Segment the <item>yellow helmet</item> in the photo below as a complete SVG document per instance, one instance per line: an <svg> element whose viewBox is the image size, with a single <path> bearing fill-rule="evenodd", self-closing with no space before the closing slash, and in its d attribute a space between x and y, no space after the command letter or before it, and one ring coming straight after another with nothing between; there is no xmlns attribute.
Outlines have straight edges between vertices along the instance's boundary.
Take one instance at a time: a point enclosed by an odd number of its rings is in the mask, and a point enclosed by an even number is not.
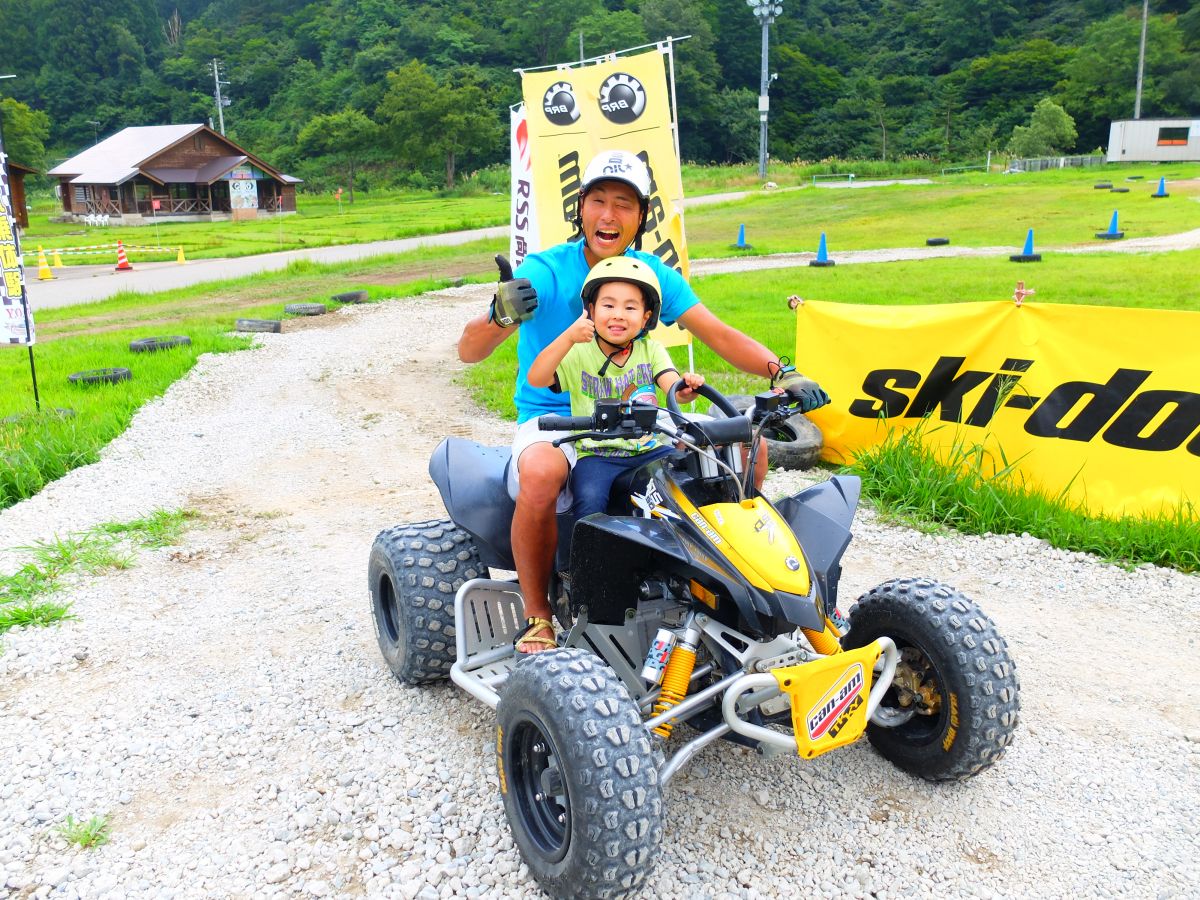
<svg viewBox="0 0 1200 900"><path fill-rule="evenodd" d="M643 333L657 327L661 305L661 287L656 274L648 263L631 256L618 256L601 260L592 267L582 287L581 296L585 306L592 302L599 287L606 283L618 281L634 283L642 289L644 303L651 314Z"/></svg>

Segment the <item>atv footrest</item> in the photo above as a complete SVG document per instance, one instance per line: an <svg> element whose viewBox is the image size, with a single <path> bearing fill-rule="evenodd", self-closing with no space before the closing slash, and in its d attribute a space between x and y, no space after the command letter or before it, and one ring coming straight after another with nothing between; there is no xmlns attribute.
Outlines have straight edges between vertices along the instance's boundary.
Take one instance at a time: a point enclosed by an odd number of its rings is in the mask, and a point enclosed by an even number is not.
<svg viewBox="0 0 1200 900"><path fill-rule="evenodd" d="M497 690L504 682L516 661L513 642L525 625L523 614L523 598L515 582L481 579L474 579L462 585L455 596L455 610L457 659L451 670L451 678L459 686L494 709L500 700Z"/></svg>

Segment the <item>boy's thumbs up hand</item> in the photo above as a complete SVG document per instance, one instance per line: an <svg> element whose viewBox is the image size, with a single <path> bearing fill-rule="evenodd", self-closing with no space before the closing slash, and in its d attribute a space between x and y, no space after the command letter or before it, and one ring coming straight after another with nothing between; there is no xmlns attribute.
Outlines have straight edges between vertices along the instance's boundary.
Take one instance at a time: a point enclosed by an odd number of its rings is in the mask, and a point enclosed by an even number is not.
<svg viewBox="0 0 1200 900"><path fill-rule="evenodd" d="M514 279L511 265L505 256L498 254L495 259L499 269L500 279L490 307L489 319L506 328L516 325L531 318L538 305L536 292L527 278Z"/></svg>
<svg viewBox="0 0 1200 900"><path fill-rule="evenodd" d="M568 330L568 334L573 343L586 343L593 340L595 333L595 324L590 318L585 310L581 316L572 324Z"/></svg>

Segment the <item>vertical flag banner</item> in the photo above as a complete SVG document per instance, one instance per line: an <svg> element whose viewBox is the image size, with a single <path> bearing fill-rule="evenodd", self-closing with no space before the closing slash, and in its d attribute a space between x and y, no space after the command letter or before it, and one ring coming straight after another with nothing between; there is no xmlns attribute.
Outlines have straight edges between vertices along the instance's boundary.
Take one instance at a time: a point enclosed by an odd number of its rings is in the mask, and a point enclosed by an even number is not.
<svg viewBox="0 0 1200 900"><path fill-rule="evenodd" d="M1013 462L1025 482L1109 516L1153 514L1168 510L1200 511L1200 370L1195 349L1200 345L1200 312L1001 302L962 303L936 306L870 306L807 301L797 308L797 360L831 393L832 404L809 415L824 433L826 460L843 462L882 440L892 428L909 429L924 421L923 441L945 451L956 442L989 450L995 470Z"/></svg>
<svg viewBox="0 0 1200 900"><path fill-rule="evenodd" d="M683 191L671 112L670 87L664 63L670 44L643 53L559 66L552 70L522 72L523 108L529 154L528 171L532 190L530 220L523 250L516 233L519 183L516 174L522 135L513 117L513 263L524 255L577 237L575 223L583 169L601 149L622 149L635 153L645 161L651 173L651 193L642 247L688 278L689 266L683 223ZM658 326L652 336L666 346L690 346L692 336L680 326Z"/></svg>
<svg viewBox="0 0 1200 900"><path fill-rule="evenodd" d="M654 50L583 65L564 66L551 70L522 73L522 86L531 152L537 214L536 251L573 238L583 169L595 154L604 149L624 149L641 156L651 171L652 187L643 249L658 256L665 264L688 276L688 262L682 224L682 185L672 129L669 93L663 52Z"/></svg>
<svg viewBox="0 0 1200 900"><path fill-rule="evenodd" d="M537 243L533 236L537 234L537 211L534 199L532 163L528 130L524 102L510 108L510 161L511 183L510 234L509 261L515 269L522 262L527 254L537 248Z"/></svg>
<svg viewBox="0 0 1200 900"><path fill-rule="evenodd" d="M32 345L35 340L32 312L28 307L21 253L12 208L6 156L0 143L0 318L0 343L19 345Z"/></svg>

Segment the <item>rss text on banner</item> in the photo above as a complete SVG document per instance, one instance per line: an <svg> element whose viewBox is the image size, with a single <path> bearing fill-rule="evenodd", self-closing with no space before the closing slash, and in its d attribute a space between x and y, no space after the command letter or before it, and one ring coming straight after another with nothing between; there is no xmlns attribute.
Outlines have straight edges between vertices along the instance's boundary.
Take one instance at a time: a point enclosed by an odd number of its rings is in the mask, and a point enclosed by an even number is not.
<svg viewBox="0 0 1200 900"><path fill-rule="evenodd" d="M689 266L683 227L680 166L674 142L664 48L627 56L614 55L600 61L560 66L551 70L522 72L522 88L532 167L536 227L529 252L579 237L576 222L583 169L596 154L606 149L622 149L635 153L645 161L651 173L651 193L642 247L688 278ZM653 336L669 346L688 343L691 336L680 328L658 328Z"/></svg>
<svg viewBox="0 0 1200 900"><path fill-rule="evenodd" d="M833 404L810 415L825 435L825 459L841 463L882 440L891 428L910 429L928 419L922 437L944 452L957 443L997 448L995 460L1015 461L1022 479L1048 493L1108 515L1154 515L1181 509L1195 515L1200 501L1200 371L1195 364L1195 348L1200 342L1200 313L1175 311L998 302L912 307L865 306L807 301L797 308L797 354L834 397Z"/></svg>
<svg viewBox="0 0 1200 900"><path fill-rule="evenodd" d="M538 248L533 236L537 234L537 212L533 189L533 179L529 137L524 102L510 108L510 170L511 174L510 219L510 241L509 260L514 268L520 265L526 256Z"/></svg>

